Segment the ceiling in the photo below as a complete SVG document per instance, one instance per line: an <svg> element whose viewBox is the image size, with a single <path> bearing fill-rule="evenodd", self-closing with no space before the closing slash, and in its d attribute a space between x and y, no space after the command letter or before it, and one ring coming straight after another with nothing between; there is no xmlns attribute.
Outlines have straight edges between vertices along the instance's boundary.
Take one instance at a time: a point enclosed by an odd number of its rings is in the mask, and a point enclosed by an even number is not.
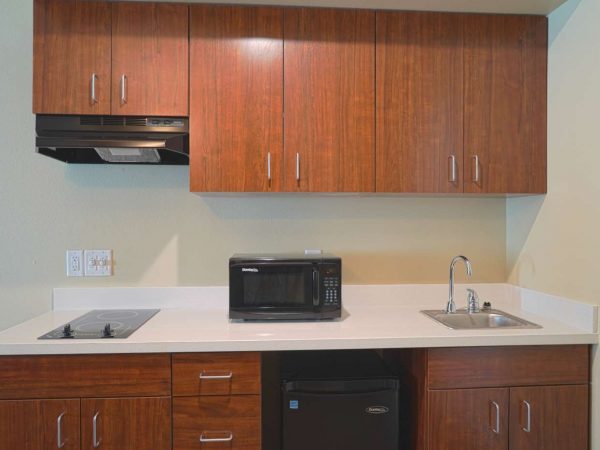
<svg viewBox="0 0 600 450"><path fill-rule="evenodd" d="M330 7L407 10L432 11L473 12L490 13L533 14L547 15L567 0L290 0L229 0L225 1L205 0L160 0L174 2L203 3L252 4L295 6Z"/></svg>

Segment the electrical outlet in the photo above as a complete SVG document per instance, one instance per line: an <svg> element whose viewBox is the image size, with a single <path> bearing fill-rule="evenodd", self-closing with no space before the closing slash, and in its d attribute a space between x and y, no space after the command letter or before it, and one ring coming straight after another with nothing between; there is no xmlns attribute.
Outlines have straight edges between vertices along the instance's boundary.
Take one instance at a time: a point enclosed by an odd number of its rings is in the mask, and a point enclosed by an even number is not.
<svg viewBox="0 0 600 450"><path fill-rule="evenodd" d="M83 267L83 250L66 250L66 273L68 277L82 277L84 272Z"/></svg>
<svg viewBox="0 0 600 450"><path fill-rule="evenodd" d="M84 250L84 263L85 261L84 270L85 276L112 276L112 250Z"/></svg>

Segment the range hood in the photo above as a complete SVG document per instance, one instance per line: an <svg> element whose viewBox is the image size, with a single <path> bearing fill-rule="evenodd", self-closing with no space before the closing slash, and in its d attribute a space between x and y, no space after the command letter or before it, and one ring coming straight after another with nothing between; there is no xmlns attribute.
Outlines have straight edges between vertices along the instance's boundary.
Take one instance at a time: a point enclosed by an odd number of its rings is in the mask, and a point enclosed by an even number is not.
<svg viewBox="0 0 600 450"><path fill-rule="evenodd" d="M188 133L189 125L187 118L180 118L116 116L70 116L36 115L36 147L38 153L68 163L99 164L128 164L189 165Z"/></svg>

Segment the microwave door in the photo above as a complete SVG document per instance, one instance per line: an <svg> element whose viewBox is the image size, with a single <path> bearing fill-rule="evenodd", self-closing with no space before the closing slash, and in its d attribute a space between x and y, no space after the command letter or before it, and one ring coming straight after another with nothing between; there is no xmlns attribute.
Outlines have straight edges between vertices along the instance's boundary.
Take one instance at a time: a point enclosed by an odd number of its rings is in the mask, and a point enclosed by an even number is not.
<svg viewBox="0 0 600 450"><path fill-rule="evenodd" d="M288 264L282 263L275 264L269 263L254 263L231 266L231 275L236 281L232 287L231 304L236 308L255 310L301 311L314 308L314 296L318 294L313 287L315 271L312 263L292 263Z"/></svg>

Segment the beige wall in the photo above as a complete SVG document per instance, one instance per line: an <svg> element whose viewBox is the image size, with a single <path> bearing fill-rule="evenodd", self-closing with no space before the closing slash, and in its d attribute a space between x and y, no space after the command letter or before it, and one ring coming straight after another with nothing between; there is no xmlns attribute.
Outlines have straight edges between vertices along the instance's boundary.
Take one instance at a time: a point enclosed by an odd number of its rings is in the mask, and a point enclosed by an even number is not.
<svg viewBox="0 0 600 450"><path fill-rule="evenodd" d="M236 251L288 251L318 247L344 257L344 276L347 283L447 282L447 265L454 254L464 253L473 259L476 281L504 281L505 274L505 200L496 198L422 198L335 196L201 196L188 193L188 169L173 167L68 166L34 153L34 119L31 113L32 0L4 0L0 17L0 54L4 63L0 71L0 215L0 329L51 309L51 288L58 286L116 286L223 285L227 283L227 258ZM64 272L64 251L69 248L112 248L115 252L115 277L103 279L66 279Z"/></svg>
<svg viewBox="0 0 600 450"><path fill-rule="evenodd" d="M512 199L507 200L507 272L511 283L592 303L600 303L600 177L597 172L600 167L600 115L598 111L600 100L600 3L596 0L571 0L550 16L551 42L549 51L548 168L548 194L545 198L539 197ZM596 388L600 383L600 356L595 348L594 355L592 392L593 396L592 421L593 449L600 449L600 390Z"/></svg>

